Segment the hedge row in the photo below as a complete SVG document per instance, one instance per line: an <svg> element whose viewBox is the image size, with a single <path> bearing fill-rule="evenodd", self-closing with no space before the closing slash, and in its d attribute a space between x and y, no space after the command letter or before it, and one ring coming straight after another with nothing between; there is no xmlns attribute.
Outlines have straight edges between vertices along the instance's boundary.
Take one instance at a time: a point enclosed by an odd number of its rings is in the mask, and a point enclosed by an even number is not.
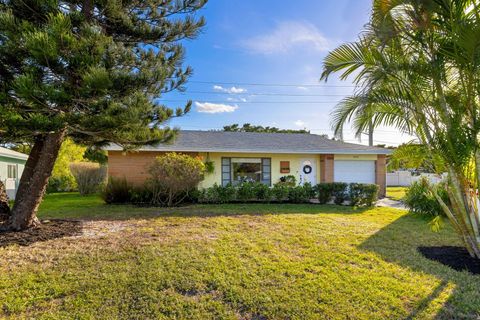
<svg viewBox="0 0 480 320"><path fill-rule="evenodd" d="M255 182L247 182L234 186L230 184L226 186L220 186L216 184L214 186L199 191L198 200L201 203L220 203L243 202L269 202L274 201L281 202L302 203L306 203L310 201L310 199L315 198L316 193L314 187L308 183L302 186L289 186L282 183L276 184L271 188L264 184Z"/></svg>
<svg viewBox="0 0 480 320"><path fill-rule="evenodd" d="M332 202L339 205L346 204L354 206L370 206L377 200L378 186L373 184L343 183L321 183L315 186L306 183L302 186L291 186L280 183L276 184L271 188L265 184L259 183L246 182L235 186L230 184L226 186L220 186L216 184L212 187L200 190L193 190L184 194L183 199L183 203L206 203L217 204L241 202L266 202L308 203L313 199L318 199L319 203L324 204ZM124 179L110 179L102 195L105 203L123 203L157 205L153 200L153 194L151 190L145 186L141 187L136 187L131 185Z"/></svg>
<svg viewBox="0 0 480 320"><path fill-rule="evenodd" d="M354 206L372 206L374 202L378 199L378 186L374 184L346 183L321 183L315 186L307 183L302 186L288 186L284 184L275 184L272 188L260 183L249 183L241 184L237 186L230 185L224 186L215 185L209 188L199 191L198 201L202 203L217 203L248 202L252 201L261 202L269 202L274 201L278 202L307 203L312 199L318 199L319 203L324 204L332 202L338 205L347 204Z"/></svg>

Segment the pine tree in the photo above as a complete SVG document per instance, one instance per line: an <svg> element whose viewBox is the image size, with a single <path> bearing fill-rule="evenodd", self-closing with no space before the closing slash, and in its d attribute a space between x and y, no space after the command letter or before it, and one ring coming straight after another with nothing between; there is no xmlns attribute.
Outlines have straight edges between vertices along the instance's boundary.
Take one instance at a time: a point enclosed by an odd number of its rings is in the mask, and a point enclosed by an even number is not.
<svg viewBox="0 0 480 320"><path fill-rule="evenodd" d="M195 38L204 24L204 19L197 16L197 11L202 8L207 0L126 0L83 0L71 1L49 0L0 0L0 143L32 143L32 148L21 179L10 219L2 228L20 230L39 224L36 214L61 145L67 137L89 146L100 146L113 142L131 150L142 145L168 142L177 132L165 125L165 121L189 111L191 102L180 108L172 109L157 102L161 94L174 90L183 90L186 81L192 71L189 67L183 67L184 49L180 41Z"/></svg>

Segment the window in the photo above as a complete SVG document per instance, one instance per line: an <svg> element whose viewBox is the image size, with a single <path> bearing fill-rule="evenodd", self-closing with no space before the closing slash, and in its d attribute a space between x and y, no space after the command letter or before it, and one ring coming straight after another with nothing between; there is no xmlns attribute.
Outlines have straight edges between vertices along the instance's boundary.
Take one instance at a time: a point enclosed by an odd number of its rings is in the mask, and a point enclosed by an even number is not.
<svg viewBox="0 0 480 320"><path fill-rule="evenodd" d="M233 184L238 184L244 182L260 182L262 179L262 160L259 158L231 158L231 180Z"/></svg>
<svg viewBox="0 0 480 320"><path fill-rule="evenodd" d="M271 160L268 158L222 158L222 185L224 186L230 183L235 184L239 184L243 182L261 182L268 185L271 185Z"/></svg>
<svg viewBox="0 0 480 320"><path fill-rule="evenodd" d="M280 161L280 173L290 173L290 161Z"/></svg>
<svg viewBox="0 0 480 320"><path fill-rule="evenodd" d="M15 165L7 165L7 178L16 179L17 177L17 166Z"/></svg>

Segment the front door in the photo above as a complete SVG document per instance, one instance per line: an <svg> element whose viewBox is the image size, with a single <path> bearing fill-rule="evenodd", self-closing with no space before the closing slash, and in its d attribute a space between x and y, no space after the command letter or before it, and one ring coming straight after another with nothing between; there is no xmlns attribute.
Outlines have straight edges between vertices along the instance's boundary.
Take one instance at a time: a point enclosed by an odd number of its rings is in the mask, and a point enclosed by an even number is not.
<svg viewBox="0 0 480 320"><path fill-rule="evenodd" d="M311 183L312 185L316 185L317 181L316 180L316 163L314 159L302 159L300 163L300 179L299 184L302 185L307 182Z"/></svg>

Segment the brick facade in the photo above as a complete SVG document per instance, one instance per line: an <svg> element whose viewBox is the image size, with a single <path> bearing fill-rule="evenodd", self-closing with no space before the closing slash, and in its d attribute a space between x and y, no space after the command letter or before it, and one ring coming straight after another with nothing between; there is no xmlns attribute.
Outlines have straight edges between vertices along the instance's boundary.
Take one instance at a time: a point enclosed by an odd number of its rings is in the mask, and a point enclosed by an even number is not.
<svg viewBox="0 0 480 320"><path fill-rule="evenodd" d="M375 162L375 167L376 175L375 177L376 181L375 181L378 186L379 184L379 197L382 198L386 196L386 155L377 155L377 159Z"/></svg>
<svg viewBox="0 0 480 320"><path fill-rule="evenodd" d="M332 154L323 154L321 155L320 156L320 182L324 183L327 182L333 182L334 180L334 155Z"/></svg>
<svg viewBox="0 0 480 320"><path fill-rule="evenodd" d="M131 184L141 185L149 177L148 170L149 167L156 157L160 156L166 152L145 151L143 152L133 152L125 153L121 151L108 151L108 173L109 177L120 178L126 178ZM320 182L334 182L334 154L320 154ZM386 155L378 155L375 164L375 183L380 186L379 197L384 197L386 194ZM220 184L220 178L212 181ZM193 156L199 155L197 153L187 153ZM216 170L220 172L220 163ZM274 163L280 163L278 160ZM297 162L293 160L292 164Z"/></svg>

